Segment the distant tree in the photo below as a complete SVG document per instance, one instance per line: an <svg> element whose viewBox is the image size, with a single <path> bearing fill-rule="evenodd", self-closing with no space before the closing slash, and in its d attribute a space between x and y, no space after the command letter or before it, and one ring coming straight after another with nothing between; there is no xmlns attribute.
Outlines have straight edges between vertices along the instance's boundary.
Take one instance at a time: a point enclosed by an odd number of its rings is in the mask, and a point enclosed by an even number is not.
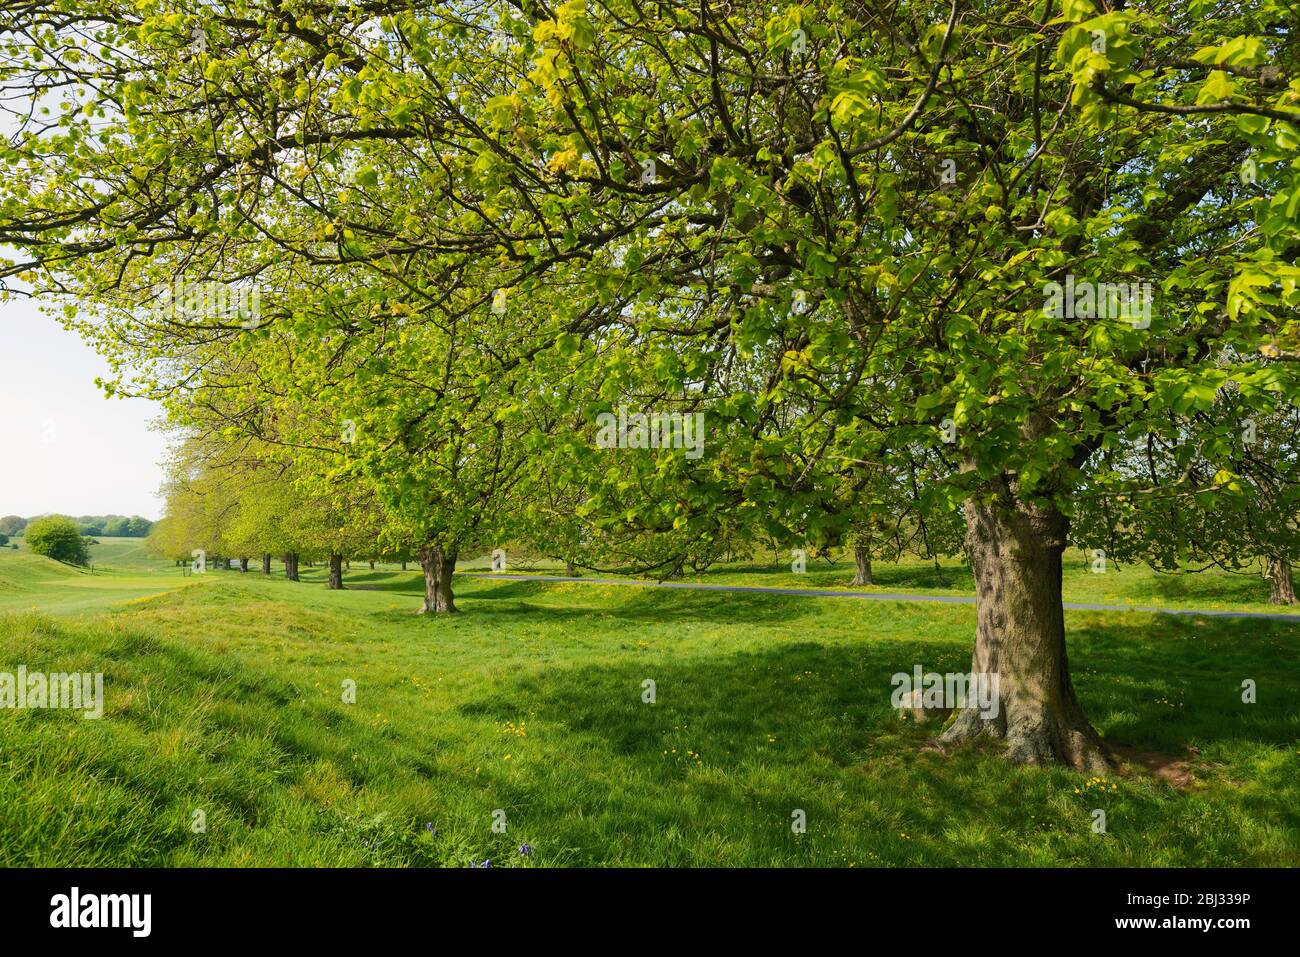
<svg viewBox="0 0 1300 957"><path fill-rule="evenodd" d="M115 517L108 520L104 523L102 534L111 537L123 537L129 535L128 526L129 520L123 517Z"/></svg>
<svg viewBox="0 0 1300 957"><path fill-rule="evenodd" d="M10 536L20 535L23 531L27 524L27 520L19 516L14 515L10 515L0 518L0 532Z"/></svg>
<svg viewBox="0 0 1300 957"><path fill-rule="evenodd" d="M77 523L65 516L54 515L37 519L26 527L26 538L29 549L34 553L71 564L84 565L89 563L89 553Z"/></svg>
<svg viewBox="0 0 1300 957"><path fill-rule="evenodd" d="M1100 546L1107 558L1128 561L1143 557L1154 567L1171 573L1189 566L1218 567L1233 573L1257 567L1271 584L1271 604L1297 604L1292 566L1300 563L1300 443L1300 409L1287 405L1272 415L1251 414L1243 404L1235 384L1226 383L1209 409L1179 417L1164 437L1152 434L1106 454L1115 492L1086 503L1078 512L1076 542L1087 551ZM1120 480L1131 482L1131 492L1119 487Z"/></svg>
<svg viewBox="0 0 1300 957"><path fill-rule="evenodd" d="M146 537L149 533L152 527L153 523L149 520L139 516L135 516L125 521L125 530L122 534L128 537Z"/></svg>
<svg viewBox="0 0 1300 957"><path fill-rule="evenodd" d="M73 518L78 525L83 535L94 536L145 538L154 524L149 520L139 516L128 517L119 515L86 515Z"/></svg>
<svg viewBox="0 0 1300 957"><path fill-rule="evenodd" d="M9 541L9 536L0 531L0 546L8 545Z"/></svg>

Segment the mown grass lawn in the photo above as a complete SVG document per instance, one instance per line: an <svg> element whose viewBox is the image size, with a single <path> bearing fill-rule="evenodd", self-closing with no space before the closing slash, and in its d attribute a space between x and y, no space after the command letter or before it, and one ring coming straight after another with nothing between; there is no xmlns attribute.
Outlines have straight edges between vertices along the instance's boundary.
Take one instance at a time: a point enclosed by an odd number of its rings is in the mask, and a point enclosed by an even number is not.
<svg viewBox="0 0 1300 957"><path fill-rule="evenodd" d="M57 711L0 711L0 865L464 865L485 861L502 865L1269 865L1300 865L1300 628L1289 623L1086 612L1067 613L1076 686L1091 717L1113 745L1189 759L1192 785L1178 788L1134 767L1102 782L1059 769L1010 768L994 754L968 751L949 758L921 749L934 730L901 719L890 709L890 676L897 671L967 669L974 623L971 607L466 579L458 584L459 617L414 617L419 587L414 575L354 567L347 592L328 592L314 573L301 583L222 572L198 585L92 615L18 612L0 616L0 671L104 671L107 703L102 721ZM1241 703L1244 678L1258 682L1258 704ZM795 835L789 825L796 808L807 813L807 834ZM657 703L642 703L644 679L656 681ZM1093 834L1092 811L1106 811L1107 831ZM344 681L356 681L356 704L342 702ZM191 830L196 809L206 813L206 834ZM505 811L506 833L491 830L497 809ZM58 605L58 584L34 590ZM180 583L160 574L160 592Z"/></svg>
<svg viewBox="0 0 1300 957"><path fill-rule="evenodd" d="M60 614L100 612L132 600L154 596L164 591L208 584L208 579L198 576L183 576L181 568L148 557L143 539L104 538L91 548L92 567L81 568L52 561L27 551L23 538L16 538L19 549L0 548L0 613L19 611L42 611Z"/></svg>

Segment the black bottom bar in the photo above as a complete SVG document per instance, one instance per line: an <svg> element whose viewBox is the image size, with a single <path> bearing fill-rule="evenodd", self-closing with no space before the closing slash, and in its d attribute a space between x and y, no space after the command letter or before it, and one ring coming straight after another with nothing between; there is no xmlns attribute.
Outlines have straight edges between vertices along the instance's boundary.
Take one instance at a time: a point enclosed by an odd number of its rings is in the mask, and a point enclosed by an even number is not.
<svg viewBox="0 0 1300 957"><path fill-rule="evenodd" d="M874 944L937 941L977 943L981 935L1047 929L1071 941L1101 938L1185 939L1190 935L1229 945L1256 931L1294 936L1297 919L1296 870L742 870L480 870L466 871L284 870L52 870L0 871L0 912L9 942L35 937L116 940L129 946L194 942L209 944L285 941L297 947L316 942L334 947L352 940L373 944L391 935L416 933L448 945L480 933L484 944L533 947L548 941L643 939L680 940L687 929L736 945L749 939L761 943L777 930L846 934Z"/></svg>

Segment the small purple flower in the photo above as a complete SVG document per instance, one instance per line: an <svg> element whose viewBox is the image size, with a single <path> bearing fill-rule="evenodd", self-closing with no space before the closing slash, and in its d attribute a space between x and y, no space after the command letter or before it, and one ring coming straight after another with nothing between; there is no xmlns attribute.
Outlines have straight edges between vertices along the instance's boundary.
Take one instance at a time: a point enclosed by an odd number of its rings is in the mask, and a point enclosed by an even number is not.
<svg viewBox="0 0 1300 957"><path fill-rule="evenodd" d="M490 859L485 859L482 863L473 865L471 866L482 868L489 868L493 865Z"/></svg>
<svg viewBox="0 0 1300 957"><path fill-rule="evenodd" d="M530 844L524 843L519 846L519 854L523 856L530 856L533 852L533 848Z"/></svg>
<svg viewBox="0 0 1300 957"><path fill-rule="evenodd" d="M428 821L425 825L426 831L432 836L437 836L438 832L433 823Z"/></svg>

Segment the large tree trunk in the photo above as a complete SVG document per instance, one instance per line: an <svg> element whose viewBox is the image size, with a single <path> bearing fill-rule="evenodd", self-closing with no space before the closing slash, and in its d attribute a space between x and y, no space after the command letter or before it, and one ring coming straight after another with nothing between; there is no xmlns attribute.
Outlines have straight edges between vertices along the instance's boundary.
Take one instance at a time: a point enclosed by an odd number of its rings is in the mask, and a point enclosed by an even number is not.
<svg viewBox="0 0 1300 957"><path fill-rule="evenodd" d="M1004 741L1009 761L1028 764L1063 763L1078 770L1105 771L1113 764L1106 747L1083 713L1070 680L1065 640L1062 598L1062 554L1066 545L1069 520L1054 508L1014 503L1006 492L992 504L966 503L967 527L966 544L977 588L977 631L971 670L974 675L998 675L998 714L985 717L977 707L966 707L938 740L943 746L986 737Z"/></svg>
<svg viewBox="0 0 1300 957"><path fill-rule="evenodd" d="M457 613L454 603L452 587L452 576L456 564L457 554L455 550L446 550L440 545L420 548L418 555L424 576L425 588L425 602L418 614L433 613Z"/></svg>
<svg viewBox="0 0 1300 957"><path fill-rule="evenodd" d="M579 571L576 565L571 561L566 561L566 577L579 577Z"/></svg>
<svg viewBox="0 0 1300 957"><path fill-rule="evenodd" d="M239 569L241 573L248 573L249 560L246 556L239 559Z"/></svg>
<svg viewBox="0 0 1300 957"><path fill-rule="evenodd" d="M404 560L401 563L401 570L406 571L407 569L407 562L408 561Z"/></svg>
<svg viewBox="0 0 1300 957"><path fill-rule="evenodd" d="M338 590L343 588L343 561L342 556L336 553L331 553L329 559L329 565L328 588L332 590Z"/></svg>
<svg viewBox="0 0 1300 957"><path fill-rule="evenodd" d="M854 555L856 567L855 577L852 582L852 586L869 586L873 584L873 580L871 560L869 545L858 542L854 547Z"/></svg>
<svg viewBox="0 0 1300 957"><path fill-rule="evenodd" d="M272 558L270 553L263 553L262 560L262 573L265 575L271 575L271 566Z"/></svg>
<svg viewBox="0 0 1300 957"><path fill-rule="evenodd" d="M1268 556L1268 575L1271 585L1270 603L1281 605L1294 605L1297 601L1291 566L1287 560L1278 556Z"/></svg>
<svg viewBox="0 0 1300 957"><path fill-rule="evenodd" d="M285 571L286 578L291 581L299 581L299 558L298 553L287 553L284 559Z"/></svg>

